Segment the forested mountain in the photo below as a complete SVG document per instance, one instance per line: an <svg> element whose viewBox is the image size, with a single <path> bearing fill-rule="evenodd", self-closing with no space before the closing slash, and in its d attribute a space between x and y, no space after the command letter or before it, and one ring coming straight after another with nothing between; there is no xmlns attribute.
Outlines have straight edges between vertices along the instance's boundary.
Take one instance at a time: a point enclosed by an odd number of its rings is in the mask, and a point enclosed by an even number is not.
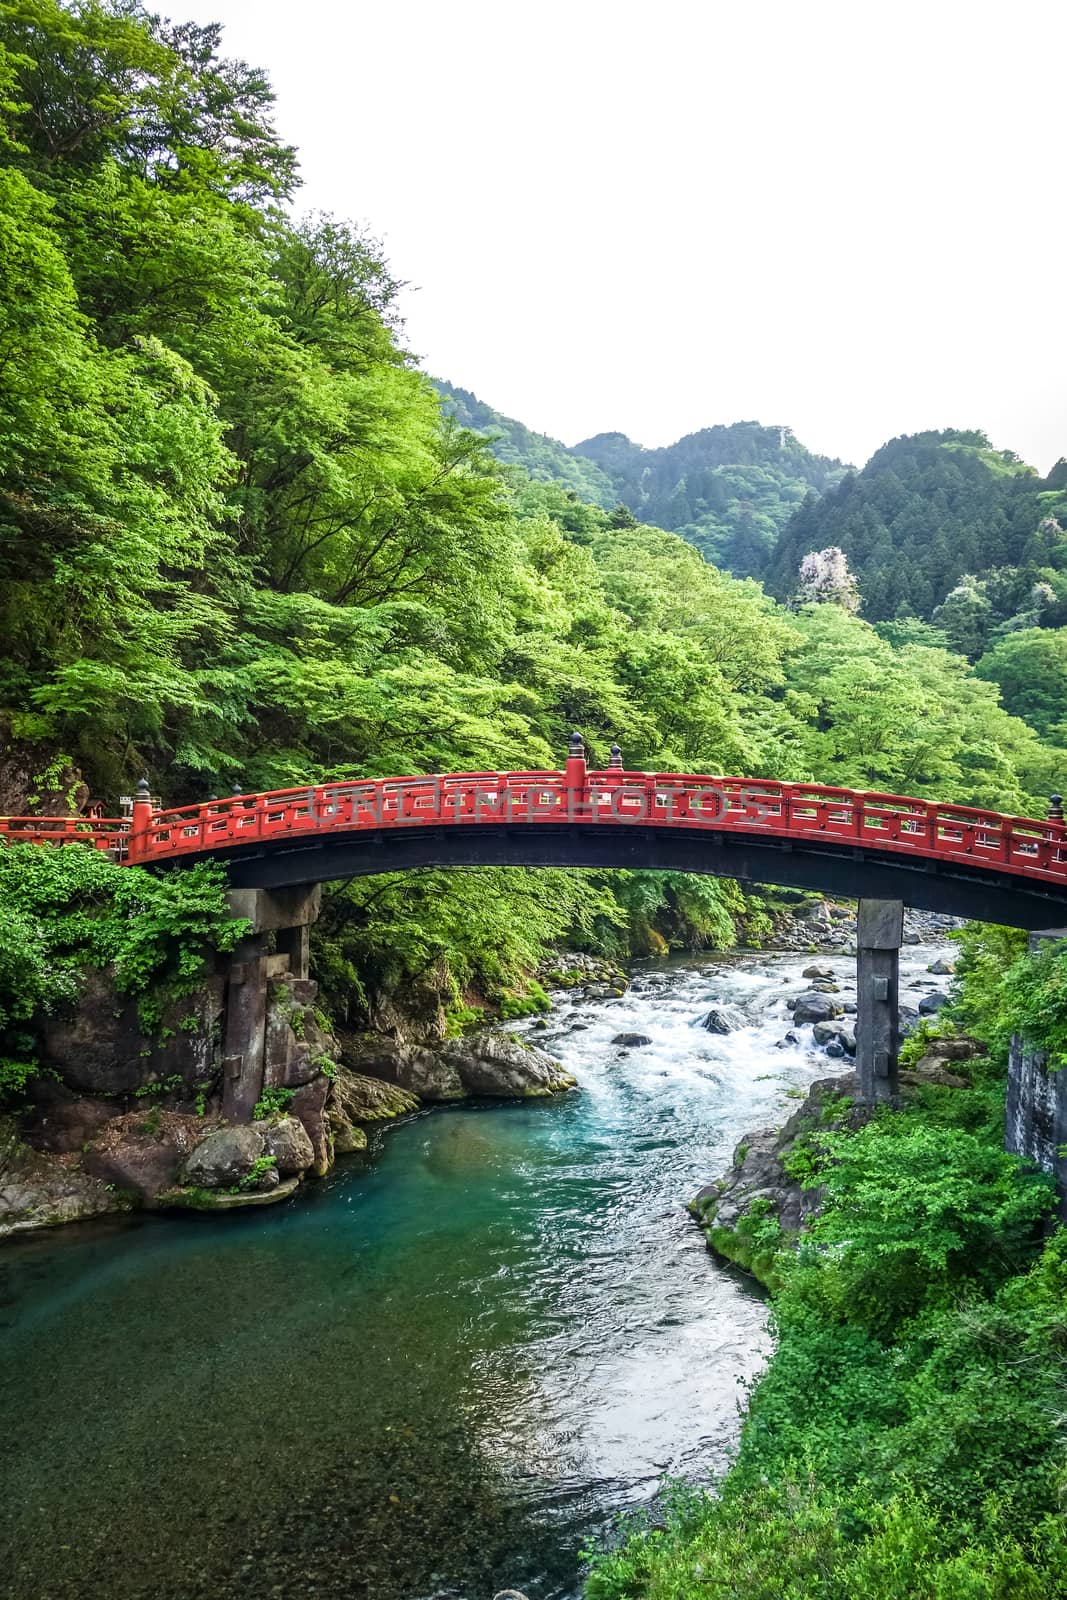
<svg viewBox="0 0 1067 1600"><path fill-rule="evenodd" d="M782 529L810 491L820 493L839 482L848 469L839 461L811 454L787 428L743 422L701 429L664 448L646 449L619 433L601 434L575 445L573 453L600 466L612 479L618 499L643 521L680 533L710 560L738 576L758 576L766 566Z"/></svg>
<svg viewBox="0 0 1067 1600"><path fill-rule="evenodd" d="M859 583L865 617L872 621L914 617L940 625L951 645L973 656L980 653L997 624L1021 625L1042 610L1046 624L1067 622L1067 537L1067 491L1063 463L1045 480L1009 451L996 451L982 432L947 430L897 438L877 452L860 472L851 474L820 498L809 498L784 530L765 578L771 591L785 599L794 589L799 562L807 552L833 546L843 550Z"/></svg>
<svg viewBox="0 0 1067 1600"><path fill-rule="evenodd" d="M779 534L806 496L838 483L848 469L838 461L814 455L796 440L789 429L744 422L704 429L663 448L646 449L619 433L603 433L570 448L496 412L470 392L439 381L435 384L449 413L462 425L487 436L497 459L520 467L536 481L556 481L585 501L609 509L621 503L640 521L680 534L711 561L737 576L759 576L771 558Z"/></svg>
<svg viewBox="0 0 1067 1600"><path fill-rule="evenodd" d="M434 386L444 402L443 409L462 427L490 437L492 454L500 461L520 468L534 481L558 483L591 504L611 510L620 499L610 478L592 462L581 458L559 441L532 431L522 423L498 413L469 391L435 379Z"/></svg>

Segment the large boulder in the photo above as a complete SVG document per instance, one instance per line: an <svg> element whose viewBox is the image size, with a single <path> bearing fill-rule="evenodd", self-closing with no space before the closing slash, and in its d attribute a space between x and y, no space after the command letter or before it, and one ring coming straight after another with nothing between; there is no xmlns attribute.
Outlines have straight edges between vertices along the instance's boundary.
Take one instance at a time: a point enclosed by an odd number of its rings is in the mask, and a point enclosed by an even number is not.
<svg viewBox="0 0 1067 1600"><path fill-rule="evenodd" d="M382 1079L366 1075L341 1066L336 1073L328 1104L339 1111L352 1123L370 1122L395 1118L419 1110L419 1100L414 1094Z"/></svg>
<svg viewBox="0 0 1067 1600"><path fill-rule="evenodd" d="M955 973L955 963L944 958L938 958L927 966L927 972L936 975L951 975Z"/></svg>
<svg viewBox="0 0 1067 1600"><path fill-rule="evenodd" d="M704 1017L700 1019L699 1026L708 1031L716 1034L725 1035L747 1026L748 1020L739 1008L728 1004L711 1007Z"/></svg>
<svg viewBox="0 0 1067 1600"><path fill-rule="evenodd" d="M649 1036L639 1033L622 1032L614 1036L611 1041L612 1045L628 1048L641 1048L649 1045L653 1042Z"/></svg>
<svg viewBox="0 0 1067 1600"><path fill-rule="evenodd" d="M176 1185L183 1165L204 1138L206 1127L200 1118L164 1111L154 1107L125 1115L108 1123L83 1155L82 1165L88 1173L118 1191L144 1202L150 1202L160 1194Z"/></svg>
<svg viewBox="0 0 1067 1600"><path fill-rule="evenodd" d="M0 1238L12 1234L76 1221L111 1212L129 1210L129 1199L92 1176L55 1158L31 1149L19 1140L13 1120L0 1118Z"/></svg>
<svg viewBox="0 0 1067 1600"><path fill-rule="evenodd" d="M283 1178L302 1173L314 1164L315 1154L311 1139L302 1122L296 1116L284 1116L275 1121L256 1123L255 1128L262 1136L267 1154L273 1157L279 1176Z"/></svg>
<svg viewBox="0 0 1067 1600"><path fill-rule="evenodd" d="M939 991L934 991L920 999L918 1009L920 1016L933 1016L949 1003L949 995Z"/></svg>
<svg viewBox="0 0 1067 1600"><path fill-rule="evenodd" d="M251 1126L243 1125L219 1129L209 1134L192 1152L185 1164L184 1182L192 1187L213 1188L232 1188L250 1173L256 1161L266 1153L263 1136Z"/></svg>
<svg viewBox="0 0 1067 1600"><path fill-rule="evenodd" d="M467 1092L456 1068L445 1055L421 1046L406 1044L380 1034L367 1033L353 1036L345 1040L342 1051L344 1065L352 1071L393 1084L422 1100L437 1102L462 1099Z"/></svg>
<svg viewBox="0 0 1067 1600"><path fill-rule="evenodd" d="M148 1037L141 1028L137 1003L117 995L110 971L90 967L85 970L77 1003L43 1019L42 1034L49 1066L69 1088L96 1097L122 1097L153 1084L168 1086L167 1096L190 1099L216 1072L216 1033L222 1016L224 979L206 976L196 995L173 1002L165 1009L159 1033Z"/></svg>
<svg viewBox="0 0 1067 1600"><path fill-rule="evenodd" d="M326 1111L326 1120L335 1156L366 1149L368 1142L366 1132L352 1123L336 1105L328 1105Z"/></svg>
<svg viewBox="0 0 1067 1600"><path fill-rule="evenodd" d="M484 1031L447 1042L441 1050L441 1058L457 1075L465 1091L474 1095L509 1098L526 1098L546 1096L576 1087L576 1081L555 1058L502 1032Z"/></svg>
<svg viewBox="0 0 1067 1600"><path fill-rule="evenodd" d="M828 1021L842 1014L843 1007L830 996L813 991L809 991L799 996L793 1009L793 1020L798 1023L816 1023Z"/></svg>
<svg viewBox="0 0 1067 1600"><path fill-rule="evenodd" d="M806 979L831 980L834 978L834 970L828 966L822 965L811 965L802 970L802 976Z"/></svg>

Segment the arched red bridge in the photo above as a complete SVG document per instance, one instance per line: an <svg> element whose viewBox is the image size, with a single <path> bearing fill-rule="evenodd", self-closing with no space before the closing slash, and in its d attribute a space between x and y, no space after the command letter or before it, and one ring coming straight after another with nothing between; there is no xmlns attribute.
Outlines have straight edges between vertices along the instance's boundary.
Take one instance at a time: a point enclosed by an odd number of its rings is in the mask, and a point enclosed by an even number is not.
<svg viewBox="0 0 1067 1600"><path fill-rule="evenodd" d="M713 874L751 882L817 889L844 896L901 900L921 908L1029 928L1067 924L1067 837L1057 796L1049 820L1025 819L909 797L771 780L625 771L616 750L608 770L589 771L577 736L564 770L387 778L245 795L173 809L157 808L143 781L127 818L0 818L0 838L48 843L82 842L110 851L118 861L163 867L206 859L225 860L233 886L272 888L427 866L511 865L668 870Z"/></svg>

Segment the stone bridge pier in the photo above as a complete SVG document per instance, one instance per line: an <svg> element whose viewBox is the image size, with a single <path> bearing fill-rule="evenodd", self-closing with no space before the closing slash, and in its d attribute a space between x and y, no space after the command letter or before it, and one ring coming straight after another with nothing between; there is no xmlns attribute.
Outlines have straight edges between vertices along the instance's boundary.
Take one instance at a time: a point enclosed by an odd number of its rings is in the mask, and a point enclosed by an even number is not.
<svg viewBox="0 0 1067 1600"><path fill-rule="evenodd" d="M857 998L856 1065L860 1103L870 1106L894 1100L898 1093L899 1009L899 954L903 936L903 901L859 899L857 923Z"/></svg>
<svg viewBox="0 0 1067 1600"><path fill-rule="evenodd" d="M321 898L320 884L271 890L248 888L230 890L228 896L231 914L248 920L250 929L231 955L226 990L222 1054L223 1066L222 1114L231 1123L250 1121L264 1087L268 1062L268 1013L271 982L285 979L298 986L297 993L309 1002L313 997L308 981L310 929L318 917Z"/></svg>

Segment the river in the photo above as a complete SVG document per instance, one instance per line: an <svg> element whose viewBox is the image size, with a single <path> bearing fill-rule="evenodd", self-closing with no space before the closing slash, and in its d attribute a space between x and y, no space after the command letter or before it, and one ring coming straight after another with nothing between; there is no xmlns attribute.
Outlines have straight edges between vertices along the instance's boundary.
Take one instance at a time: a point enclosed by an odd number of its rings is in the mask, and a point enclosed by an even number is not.
<svg viewBox="0 0 1067 1600"><path fill-rule="evenodd" d="M535 1600L569 1600L580 1591L580 1549L620 1512L649 1503L666 1473L705 1479L726 1464L739 1429L743 1385L767 1359L766 1304L746 1279L710 1259L683 1203L724 1167L743 1130L783 1119L811 1080L843 1066L804 1046L778 1049L808 956L758 954L640 968L625 998L596 1004L564 1001L536 1037L577 1073L581 1091L554 1101L433 1110L373 1136L370 1148L286 1205L220 1217L143 1217L15 1242L0 1253L0 1446L6 1483L0 1507L0 1586L12 1600L198 1600L305 1595L325 1600L484 1600L513 1585ZM740 1004L752 1025L724 1037L697 1026L711 1002ZM918 981L941 945L905 949L902 982ZM648 1034L651 1044L624 1052L610 1042L620 1031ZM847 985L854 984L854 962L821 955Z"/></svg>

